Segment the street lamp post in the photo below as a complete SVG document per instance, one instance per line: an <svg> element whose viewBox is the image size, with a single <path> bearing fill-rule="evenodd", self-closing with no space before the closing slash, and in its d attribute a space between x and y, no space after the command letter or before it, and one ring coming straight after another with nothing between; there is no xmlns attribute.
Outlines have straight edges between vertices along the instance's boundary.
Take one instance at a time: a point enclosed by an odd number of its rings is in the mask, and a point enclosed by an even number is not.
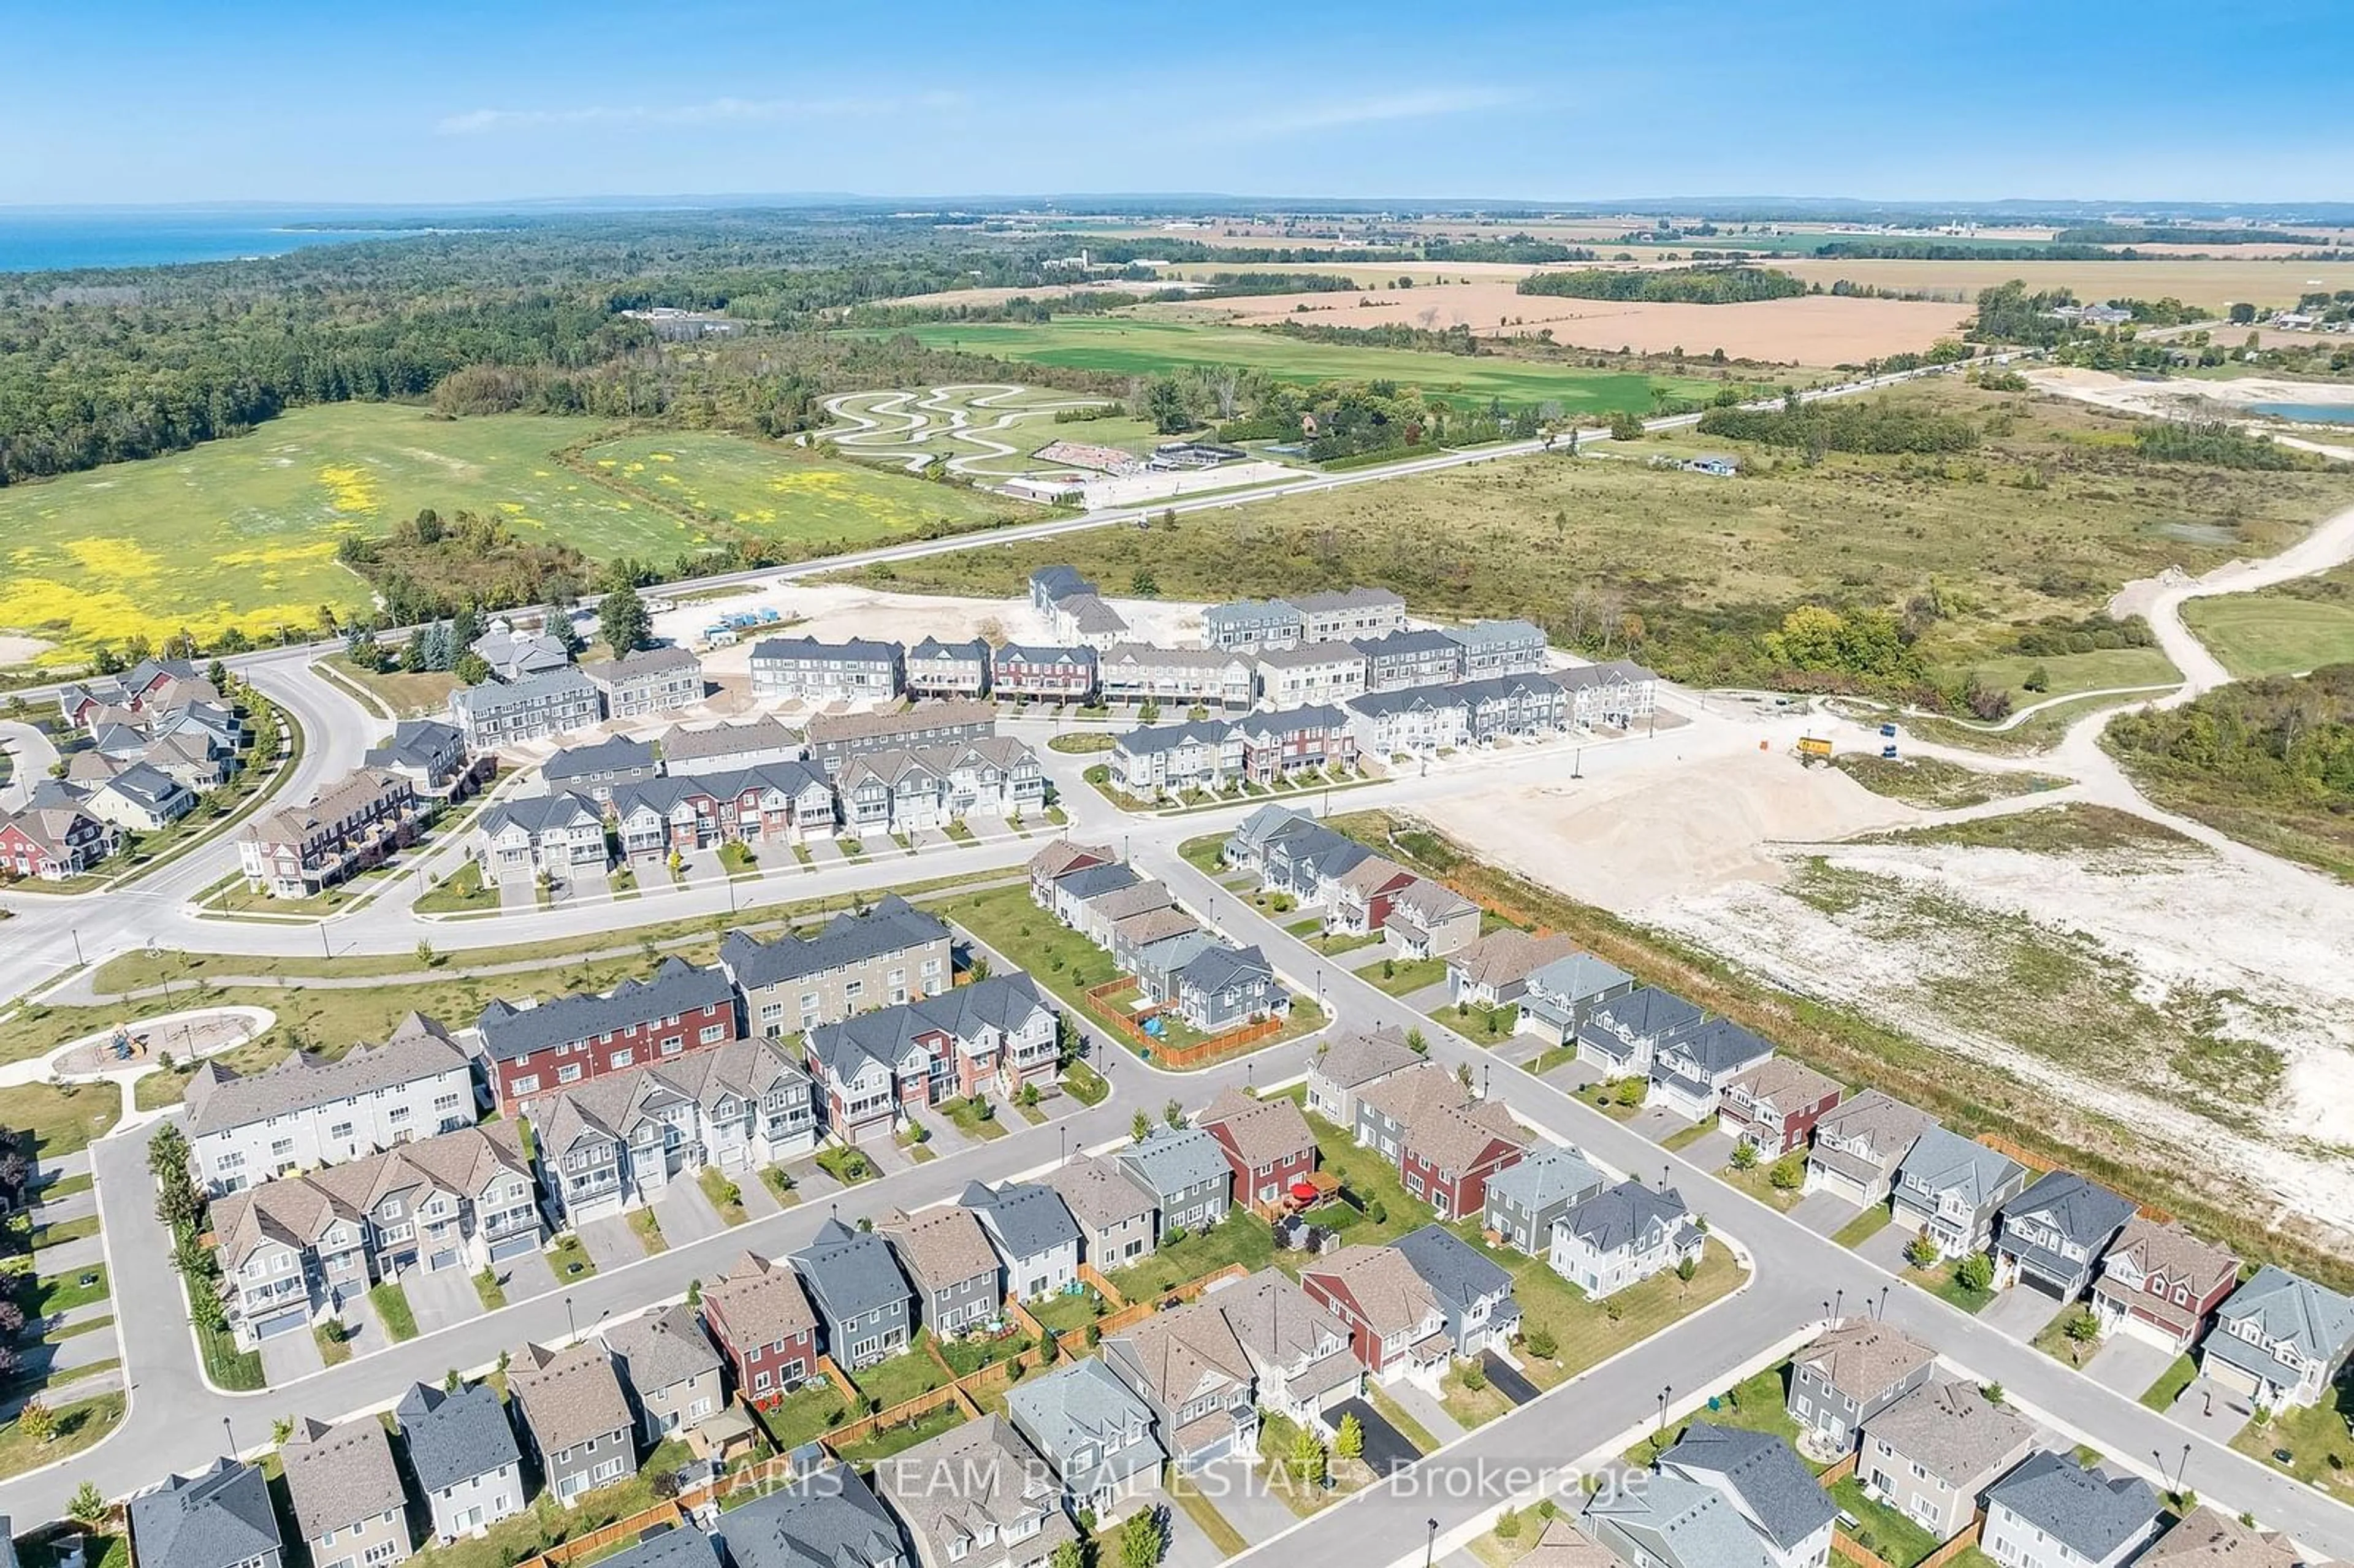
<svg viewBox="0 0 2354 1568"><path fill-rule="evenodd" d="M331 960L333 956L325 923L323 919L318 927L323 948L323 955Z"/></svg>
<svg viewBox="0 0 2354 1568"><path fill-rule="evenodd" d="M1426 1521L1426 1568L1431 1568L1435 1552L1435 1542L1439 1522L1434 1518L1428 1518Z"/></svg>
<svg viewBox="0 0 2354 1568"><path fill-rule="evenodd" d="M1835 1288L1835 1294L1832 1320L1837 1323L1843 1316L1843 1287Z"/></svg>
<svg viewBox="0 0 2354 1568"><path fill-rule="evenodd" d="M1672 1393L1672 1385L1662 1385L1658 1394L1659 1418L1658 1433L1659 1437L1664 1438L1667 1403Z"/></svg>
<svg viewBox="0 0 2354 1568"><path fill-rule="evenodd" d="M563 1298L567 1319L567 1339L578 1340L577 1322L575 1319L573 1299L568 1294Z"/></svg>
<svg viewBox="0 0 2354 1568"><path fill-rule="evenodd" d="M238 1450L234 1439L231 1417L225 1414L222 1417L228 1455L233 1460L238 1455Z"/></svg>
<svg viewBox="0 0 2354 1568"><path fill-rule="evenodd" d="M1886 1301L1889 1294L1889 1287L1883 1286L1881 1291L1878 1310L1876 1316L1884 1321Z"/></svg>
<svg viewBox="0 0 2354 1568"><path fill-rule="evenodd" d="M69 927L69 934L72 938L76 956L77 967L86 967L86 962L79 938L78 927Z"/></svg>

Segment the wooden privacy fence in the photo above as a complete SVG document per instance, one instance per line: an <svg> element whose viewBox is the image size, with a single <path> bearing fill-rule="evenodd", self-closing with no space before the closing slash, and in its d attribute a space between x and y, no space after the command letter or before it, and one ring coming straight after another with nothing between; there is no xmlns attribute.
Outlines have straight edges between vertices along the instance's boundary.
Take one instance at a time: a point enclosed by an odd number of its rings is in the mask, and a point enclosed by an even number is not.
<svg viewBox="0 0 2354 1568"><path fill-rule="evenodd" d="M645 1531L665 1525L675 1526L683 1522L680 1501L664 1500L651 1508L549 1548L533 1561L556 1568L613 1545L635 1542Z"/></svg>
<svg viewBox="0 0 2354 1568"><path fill-rule="evenodd" d="M1917 1563L1914 1568L1940 1568L1978 1543L1984 1516L1974 1516L1956 1536ZM1887 1561L1850 1537L1842 1526L1835 1528L1831 1544L1834 1554L1861 1568L1894 1568ZM1850 1456L1841 1467L1851 1475L1854 1466L1854 1457ZM1827 1472L1822 1478L1826 1484L1841 1478L1834 1472Z"/></svg>

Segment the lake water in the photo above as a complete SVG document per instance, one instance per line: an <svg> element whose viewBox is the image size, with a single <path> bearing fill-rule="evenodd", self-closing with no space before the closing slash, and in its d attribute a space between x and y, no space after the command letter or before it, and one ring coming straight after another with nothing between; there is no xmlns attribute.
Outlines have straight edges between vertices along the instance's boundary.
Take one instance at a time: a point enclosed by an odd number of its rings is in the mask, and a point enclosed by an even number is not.
<svg viewBox="0 0 2354 1568"><path fill-rule="evenodd" d="M2354 403L2311 403L2278 402L2248 404L2248 412L2281 419L2309 423L2354 425Z"/></svg>
<svg viewBox="0 0 2354 1568"><path fill-rule="evenodd" d="M0 209L0 272L163 265L280 255L302 247L395 238L401 231L291 229L287 224L334 221L334 214L284 209L221 209L190 210L46 212Z"/></svg>

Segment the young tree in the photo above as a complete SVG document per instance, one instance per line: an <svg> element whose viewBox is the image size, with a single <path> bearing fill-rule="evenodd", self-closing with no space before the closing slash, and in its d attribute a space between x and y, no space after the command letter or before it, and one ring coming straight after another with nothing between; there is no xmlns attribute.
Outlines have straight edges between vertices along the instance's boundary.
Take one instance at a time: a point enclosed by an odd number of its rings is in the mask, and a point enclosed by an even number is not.
<svg viewBox="0 0 2354 1568"><path fill-rule="evenodd" d="M1321 1486L1327 1472L1328 1457L1323 1445L1311 1427L1302 1425L1296 1430L1288 1458L1289 1470L1296 1480L1304 1485Z"/></svg>
<svg viewBox="0 0 2354 1568"><path fill-rule="evenodd" d="M1363 1456L1363 1434L1361 1421L1354 1414L1344 1414L1335 1435L1333 1448L1335 1455L1343 1459L1353 1460Z"/></svg>
<svg viewBox="0 0 2354 1568"><path fill-rule="evenodd" d="M1156 1510L1148 1508L1138 1511L1122 1526L1119 1536L1119 1557L1121 1568L1158 1568L1166 1545L1165 1529Z"/></svg>
<svg viewBox="0 0 2354 1568"><path fill-rule="evenodd" d="M1937 1246L1924 1234L1916 1235L1905 1247L1903 1255L1907 1262L1916 1268L1927 1268L1936 1262L1939 1255Z"/></svg>
<svg viewBox="0 0 2354 1568"><path fill-rule="evenodd" d="M106 1499L93 1482L85 1480L77 1489L69 1501L68 1509L69 1516L88 1531L94 1532L108 1519L111 1510Z"/></svg>
<svg viewBox="0 0 2354 1568"><path fill-rule="evenodd" d="M1074 1539L1065 1541L1057 1545L1050 1560L1051 1568L1087 1568L1086 1552L1080 1542Z"/></svg>
<svg viewBox="0 0 2354 1568"><path fill-rule="evenodd" d="M1729 1161L1734 1169L1744 1171L1754 1169L1758 1162L1759 1156L1754 1145L1744 1140L1737 1143Z"/></svg>
<svg viewBox="0 0 2354 1568"><path fill-rule="evenodd" d="M491 665L480 654L469 650L459 654L453 662L453 672L461 683L470 686L478 686L489 681L492 676Z"/></svg>
<svg viewBox="0 0 2354 1568"><path fill-rule="evenodd" d="M1166 1101L1162 1113L1164 1122L1172 1130L1185 1126L1186 1118L1182 1104L1173 1097Z"/></svg>
<svg viewBox="0 0 2354 1568"><path fill-rule="evenodd" d="M1522 1530L1522 1520L1517 1509L1509 1506L1498 1516L1493 1527L1496 1534L1500 1540L1509 1542L1517 1540Z"/></svg>
<svg viewBox="0 0 2354 1568"><path fill-rule="evenodd" d="M1133 1116L1131 1125L1132 1139L1135 1143L1141 1144L1149 1138L1152 1129L1150 1121L1145 1112L1140 1109Z"/></svg>
<svg viewBox="0 0 2354 1568"><path fill-rule="evenodd" d="M1994 1269L1991 1259L1985 1254L1979 1252L1962 1259L1956 1268L1956 1278L1966 1289L1975 1292L1989 1289L1993 1284Z"/></svg>
<svg viewBox="0 0 2354 1568"><path fill-rule="evenodd" d="M19 1429L39 1444L46 1445L57 1436L58 1425L54 1414L46 1404L36 1398L27 1401L19 1411L16 1423Z"/></svg>
<svg viewBox="0 0 2354 1568"><path fill-rule="evenodd" d="M599 627L615 658L646 646L650 631L650 616L635 588L624 581L612 588L600 602L599 609Z"/></svg>

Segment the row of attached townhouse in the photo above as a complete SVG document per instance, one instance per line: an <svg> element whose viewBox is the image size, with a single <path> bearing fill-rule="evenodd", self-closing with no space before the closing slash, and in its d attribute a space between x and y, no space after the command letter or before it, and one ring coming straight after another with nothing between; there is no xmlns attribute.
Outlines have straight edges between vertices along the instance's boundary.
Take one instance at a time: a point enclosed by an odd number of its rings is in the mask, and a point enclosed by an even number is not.
<svg viewBox="0 0 2354 1568"><path fill-rule="evenodd" d="M439 719L409 719L398 721L385 745L369 749L363 758L364 767L406 779L419 797L448 804L462 800L491 783L498 771L495 756L470 754L462 733L455 726Z"/></svg>
<svg viewBox="0 0 2354 1568"><path fill-rule="evenodd" d="M496 1103L504 1110L538 1096L604 1075L731 1043L742 1036L736 990L722 967L697 967L674 957L664 959L650 980L628 979L607 993L580 993L519 1007L501 998L488 1003L476 1023Z"/></svg>
<svg viewBox="0 0 2354 1568"><path fill-rule="evenodd" d="M1345 642L1355 639L1379 637L1405 626L1405 607L1403 599L1389 590L1358 588L1344 590L1320 592L1282 600L1241 600L1210 606L1202 616L1204 646L1223 649L1278 648L1315 642Z"/></svg>
<svg viewBox="0 0 2354 1568"><path fill-rule="evenodd" d="M552 1220L562 1228L652 1202L673 1181L710 1169L740 1173L804 1156L816 1147L817 1119L811 1077L782 1044L772 1039L740 1039L535 1095L520 1103L519 1114L532 1125L539 1178Z"/></svg>
<svg viewBox="0 0 2354 1568"><path fill-rule="evenodd" d="M1057 642L1087 646L1100 651L1128 637L1129 623L1105 599L1097 586L1066 564L1040 568L1031 574L1028 583L1033 608L1046 622Z"/></svg>
<svg viewBox="0 0 2354 1568"><path fill-rule="evenodd" d="M580 672L600 694L605 717L615 720L647 717L679 711L704 700L705 684L700 661L690 650L676 645L633 651L619 658L584 664Z"/></svg>
<svg viewBox="0 0 2354 1568"><path fill-rule="evenodd" d="M313 895L383 861L397 849L413 842L434 802L419 795L409 778L387 770L362 768L322 790L308 805L281 807L261 815L239 834L240 867L248 886L282 898Z"/></svg>
<svg viewBox="0 0 2354 1568"><path fill-rule="evenodd" d="M1481 919L1478 904L1459 894L1411 872L1306 814L1283 806L1261 806L1242 821L1221 847L1225 864L1257 872L1264 890L1288 895L1304 910L1321 912L1326 934L1350 936L1384 935L1394 953L1414 959L1457 954L1478 940Z"/></svg>
<svg viewBox="0 0 2354 1568"><path fill-rule="evenodd" d="M1009 1099L1027 1086L1050 1083L1058 1068L1058 1018L1026 975L1017 970L819 1025L806 1033L806 1056L830 1135L853 1145L893 1134L906 1126L909 1113L954 1098Z"/></svg>
<svg viewBox="0 0 2354 1568"><path fill-rule="evenodd" d="M483 753L592 727L605 718L605 694L579 669L567 664L508 682L494 681L454 690L447 700L450 721L461 731L470 750Z"/></svg>
<svg viewBox="0 0 2354 1568"><path fill-rule="evenodd" d="M1360 750L1373 756L1412 756L1491 743L1500 738L1549 735L1569 727L1572 708L1567 694L1551 674L1537 673L1374 689L1342 705Z"/></svg>
<svg viewBox="0 0 2354 1568"><path fill-rule="evenodd" d="M1164 707L1200 707L1237 712L1253 706L1257 674L1251 659L1214 650L1168 647L1122 641L1100 652L1097 662L1098 692L1103 702L1141 705L1150 702Z"/></svg>
<svg viewBox="0 0 2354 1568"><path fill-rule="evenodd" d="M249 1348L278 1333L301 1330L342 1312L372 1286L419 1271L478 1270L538 1248L544 1238L531 1170L512 1123L448 1131L386 1151L228 1193L213 1202L211 1215L229 1322L239 1345Z"/></svg>
<svg viewBox="0 0 2354 1568"><path fill-rule="evenodd" d="M806 735L809 758L830 777L837 775L848 759L860 755L981 742L996 736L997 715L993 704L966 699L917 702L907 707L875 712L817 715L811 719Z"/></svg>
<svg viewBox="0 0 2354 1568"><path fill-rule="evenodd" d="M753 646L748 660L751 694L757 699L828 703L837 701L878 703L895 700L906 692L905 650L898 642L854 638L832 643L805 636L765 639Z"/></svg>
<svg viewBox="0 0 2354 1568"><path fill-rule="evenodd" d="M1246 782L1265 784L1320 769L1338 774L1358 768L1358 744L1341 710L1325 705L1253 714L1236 720L1205 719L1136 728L1116 738L1110 764L1113 780L1129 794L1147 798L1193 791L1229 791Z"/></svg>
<svg viewBox="0 0 2354 1568"><path fill-rule="evenodd" d="M1047 779L1030 747L1013 737L990 737L970 741L906 749L862 753L844 761L836 778L844 830L854 835L868 832L910 833L943 828L976 814L1016 821L1044 810Z"/></svg>
<svg viewBox="0 0 2354 1568"><path fill-rule="evenodd" d="M742 1000L748 1030L771 1037L805 1032L857 1013L942 993L952 986L952 933L939 918L917 909L896 894L886 894L870 911L837 913L811 937L787 932L767 941L737 929L723 938L717 959Z"/></svg>
<svg viewBox="0 0 2354 1568"><path fill-rule="evenodd" d="M1148 882L1115 858L1109 848L1056 840L1034 855L1028 865L1033 899L1065 924L1104 947L1134 976L1147 1002L1174 1012L1186 1024L1205 1034L1217 1034L1247 1023L1288 1014L1290 995L1258 947L1235 947L1200 928L1162 887Z"/></svg>
<svg viewBox="0 0 2354 1568"><path fill-rule="evenodd" d="M186 1086L182 1120L198 1186L207 1196L220 1196L299 1171L342 1162L474 1124L479 1105L472 1060L440 1024L412 1013L379 1046L357 1046L333 1061L296 1050L259 1074L239 1075L217 1061L198 1065Z"/></svg>

